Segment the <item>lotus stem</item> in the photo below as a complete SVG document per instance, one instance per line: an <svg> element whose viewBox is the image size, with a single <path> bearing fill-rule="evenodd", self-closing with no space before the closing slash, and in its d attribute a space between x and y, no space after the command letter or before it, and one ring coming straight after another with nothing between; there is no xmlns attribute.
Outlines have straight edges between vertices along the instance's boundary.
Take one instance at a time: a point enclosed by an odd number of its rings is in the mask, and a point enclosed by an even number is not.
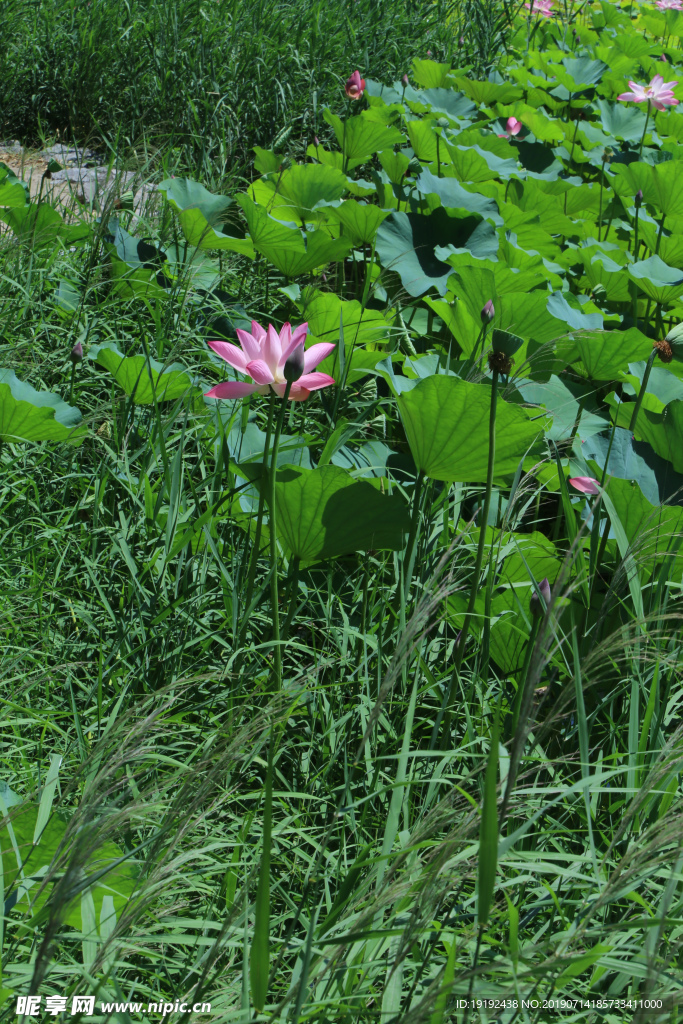
<svg viewBox="0 0 683 1024"><path fill-rule="evenodd" d="M630 432L634 435L639 412L643 399L646 392L649 379L655 356L657 355L657 349L653 348L647 362L641 385L631 419L629 427Z"/></svg>
<svg viewBox="0 0 683 1024"><path fill-rule="evenodd" d="M407 600L412 580L414 559L415 543L418 531L421 507L421 498L424 479L424 472L419 470L416 479L413 496L413 505L411 522L408 540L403 561L403 590L405 599Z"/></svg>
<svg viewBox="0 0 683 1024"><path fill-rule="evenodd" d="M649 100L648 103L646 116L646 120L643 133L640 144L639 151L639 160L642 159L642 154L644 142L649 122L650 115L651 109L651 103Z"/></svg>
<svg viewBox="0 0 683 1024"><path fill-rule="evenodd" d="M265 478L267 471L274 410L275 393L271 391L266 431L263 459L263 472L264 484L261 488L259 497L254 545L248 573L247 590L245 604L245 609L249 610L251 602L260 547L265 500ZM246 630L247 622L244 622L239 640Z"/></svg>
<svg viewBox="0 0 683 1024"><path fill-rule="evenodd" d="M498 371L494 369L492 374L491 397L489 424L489 448L486 486L481 518L479 539L469 600L462 627L455 649L454 666L451 681L447 707L444 718L444 742L447 742L450 730L451 708L455 693L455 688L462 663L469 628L477 597L486 541L486 530L490 508L495 462L495 428L497 397Z"/></svg>
<svg viewBox="0 0 683 1024"><path fill-rule="evenodd" d="M271 596L273 627L273 637L275 664L276 690L281 689L282 681L282 661L280 640L278 592L277 551L276 524L276 507L275 500L277 459L280 437L292 382L288 380L282 399L272 447L272 452L269 477L270 510L269 527L271 571Z"/></svg>

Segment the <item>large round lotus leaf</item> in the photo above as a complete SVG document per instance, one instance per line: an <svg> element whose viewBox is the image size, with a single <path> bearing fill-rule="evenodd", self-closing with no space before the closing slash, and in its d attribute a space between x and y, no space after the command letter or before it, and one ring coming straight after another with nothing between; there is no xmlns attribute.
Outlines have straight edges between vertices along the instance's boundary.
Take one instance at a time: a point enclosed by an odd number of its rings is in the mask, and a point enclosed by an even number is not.
<svg viewBox="0 0 683 1024"><path fill-rule="evenodd" d="M305 237L299 228L288 226L269 216L265 209L257 205L246 195L242 194L236 198L244 212L255 248L260 252L286 277L291 278L316 270L333 261L341 260L349 253L352 243L350 238L331 238L327 232L320 230L309 232Z"/></svg>
<svg viewBox="0 0 683 1024"><path fill-rule="evenodd" d="M28 186L16 176L6 164L0 162L0 207L21 207L27 204L28 197Z"/></svg>
<svg viewBox="0 0 683 1024"><path fill-rule="evenodd" d="M339 221L343 225L344 231L351 239L354 245L371 244L375 237L380 224L389 216L390 211L381 209L376 205L365 203L360 203L352 199L348 199L339 206L330 209L330 215Z"/></svg>
<svg viewBox="0 0 683 1024"><path fill-rule="evenodd" d="M491 391L489 384L475 384L449 376L434 376L420 381L413 389L398 396L398 406L410 448L417 467L436 480L471 483L486 482L489 448L488 432ZM496 416L496 452L494 478L500 479L514 474L521 460L530 450L543 431L543 419L532 422L526 410L498 398Z"/></svg>
<svg viewBox="0 0 683 1024"><path fill-rule="evenodd" d="M627 268L629 274L636 284L638 288L650 298L659 303L667 303L677 300L683 293L683 271L667 266L659 256L653 255L647 259L634 263Z"/></svg>
<svg viewBox="0 0 683 1024"><path fill-rule="evenodd" d="M669 505L652 505L635 481L613 478L607 482L606 487L638 564L641 577L652 574L670 554L676 556L666 578L680 584L683 567L683 508Z"/></svg>
<svg viewBox="0 0 683 1024"><path fill-rule="evenodd" d="M597 464L599 474L585 473L601 478L608 454L607 476L636 482L651 505L663 504L683 504L683 477L675 472L670 462L655 453L647 442L634 440L632 433L627 427L617 427L612 437L612 429L586 438L581 447L581 454L585 460L591 460ZM631 416L633 405L624 407Z"/></svg>
<svg viewBox="0 0 683 1024"><path fill-rule="evenodd" d="M683 473L683 399L669 403L661 413L652 411L646 408L641 408L635 430L635 437L649 443L656 454L671 462L676 473ZM632 403L618 405L616 412L616 421L619 427L629 428L633 408Z"/></svg>
<svg viewBox="0 0 683 1024"><path fill-rule="evenodd" d="M578 333L573 337L573 345L589 377L595 380L609 381L617 379L630 362L647 359L652 349L652 342L636 328L630 328L626 331L590 331L582 334Z"/></svg>
<svg viewBox="0 0 683 1024"><path fill-rule="evenodd" d="M363 550L380 549L397 550L402 548L410 523L407 505L400 496L383 494L374 482L356 480L345 470L332 464L310 470L290 465L277 471L275 494L278 537L289 554L309 562Z"/></svg>
<svg viewBox="0 0 683 1024"><path fill-rule="evenodd" d="M12 370L0 370L0 438L4 441L80 441L85 433L80 411L64 402L59 396L46 392L40 392L18 379Z"/></svg>
<svg viewBox="0 0 683 1024"><path fill-rule="evenodd" d="M278 174L273 174L261 182L271 197L277 196L280 202L280 208L290 212L289 220L302 221L320 205L325 205L340 199L347 188L347 177L341 170L319 163L296 164Z"/></svg>
<svg viewBox="0 0 683 1024"><path fill-rule="evenodd" d="M430 215L395 213L380 226L377 234L376 251L382 266L399 274L404 287L412 296L420 296L431 288L436 288L441 295L445 295L447 280L453 270L435 256L435 247L453 246L452 251L467 249L476 256L490 257L496 254L498 242L494 227L475 214L451 215L443 208L438 208Z"/></svg>
<svg viewBox="0 0 683 1024"><path fill-rule="evenodd" d="M365 112L359 116L347 117L344 121L328 109L324 109L323 117L333 128L339 146L348 162L357 162L370 157L375 153L401 144L405 141L402 133L397 129L383 124L366 116L371 112Z"/></svg>
<svg viewBox="0 0 683 1024"><path fill-rule="evenodd" d="M226 233L223 230L227 217L227 213L235 200L225 196L215 196L198 183L185 178L171 178L163 181L158 187L177 214L185 237L190 244L205 249L219 249L237 252L250 257L254 257L254 248L250 238ZM239 226L235 220L235 231Z"/></svg>
<svg viewBox="0 0 683 1024"><path fill-rule="evenodd" d="M165 368L163 364L150 358L148 362L146 355L125 356L117 349L115 342L91 346L88 354L89 358L96 360L98 364L109 370L127 395L132 395L135 405L152 405L156 402L175 400L198 390L192 378L182 364L174 363Z"/></svg>
<svg viewBox="0 0 683 1024"><path fill-rule="evenodd" d="M31 900L30 914L36 914L47 902L50 886L39 897L35 897L46 870L54 860L67 828L67 820L57 813L51 815L36 844L33 840L38 814L38 804L27 803L16 808L11 814L11 824L16 844L23 863L23 878L35 878L34 884L28 889L28 896ZM108 897L113 901L113 908L120 915L136 886L136 870L130 860L115 864L125 853L111 841L96 847L89 855L84 868L86 876L99 875L91 889L97 922L101 919L103 901ZM5 891L10 893L6 903L29 910L26 890L20 888L20 872L14 847L6 824L0 831L0 847L4 877ZM86 930L82 922L80 894L68 906L64 924L79 930Z"/></svg>
<svg viewBox="0 0 683 1024"><path fill-rule="evenodd" d="M0 211L0 219L9 225L21 242L30 244L33 248L53 242L65 225L61 215L47 203L42 203L14 207Z"/></svg>

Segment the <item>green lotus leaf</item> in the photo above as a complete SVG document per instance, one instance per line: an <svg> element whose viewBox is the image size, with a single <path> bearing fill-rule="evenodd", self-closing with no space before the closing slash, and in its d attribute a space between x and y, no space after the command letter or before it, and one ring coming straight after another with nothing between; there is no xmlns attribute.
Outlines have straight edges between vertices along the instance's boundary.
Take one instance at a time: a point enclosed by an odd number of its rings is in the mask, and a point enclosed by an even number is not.
<svg viewBox="0 0 683 1024"><path fill-rule="evenodd" d="M546 431L546 438L556 441L566 441L571 437L578 419L577 435L581 442L608 428L610 422L600 408L595 396L595 388L580 384L552 374L547 382L541 382L525 379L516 379L515 384L520 395L525 404L533 404L545 410L552 419L552 424Z"/></svg>
<svg viewBox="0 0 683 1024"><path fill-rule="evenodd" d="M607 65L599 60L592 60L586 56L578 58L565 58L560 66L556 67L555 72L558 81L572 91L581 91L598 83L607 69Z"/></svg>
<svg viewBox="0 0 683 1024"><path fill-rule="evenodd" d="M65 226L63 219L57 211L47 203L43 202L39 204L33 203L21 206L13 206L0 210L0 220L8 224L20 242L29 244L33 247L39 247L54 242Z"/></svg>
<svg viewBox="0 0 683 1024"><path fill-rule="evenodd" d="M476 214L498 225L502 223L496 202L485 195L470 191L453 178L438 178L429 169L424 168L416 180L415 185L418 192L427 196L438 196L443 207L451 211L461 211L471 214Z"/></svg>
<svg viewBox="0 0 683 1024"><path fill-rule="evenodd" d="M427 90L434 90L444 85L451 70L450 65L445 63L439 63L435 61L426 59L413 58L412 63L412 77L417 84Z"/></svg>
<svg viewBox="0 0 683 1024"><path fill-rule="evenodd" d="M132 396L135 405L152 405L156 402L172 401L187 395L197 394L199 390L193 379L181 363L173 363L166 367L161 363L142 354L131 356L124 356L112 341L104 344L91 346L87 356L109 371L127 395Z"/></svg>
<svg viewBox="0 0 683 1024"><path fill-rule="evenodd" d="M431 288L436 288L441 295L445 295L448 278L452 272L451 268L435 256L437 246L448 247L449 253L464 249L476 256L491 257L497 249L497 238L494 227L475 214L451 215L444 208L438 208L428 216L417 214L393 213L380 227L377 234L376 251L382 266L398 273L405 289L413 296L422 295Z"/></svg>
<svg viewBox="0 0 683 1024"><path fill-rule="evenodd" d="M444 481L472 483L485 482L488 463L488 430L491 390L489 384L474 384L454 377L438 375L423 379L410 391L400 395L397 402L415 464L431 478ZM513 474L543 432L543 420L532 422L526 410L498 398L496 415L496 448L494 478L500 480Z"/></svg>
<svg viewBox="0 0 683 1024"><path fill-rule="evenodd" d="M479 146L469 147L449 145L448 150L451 160L452 171L457 179L461 181L476 183L499 178L505 180L512 175L522 176L516 160L511 158L503 159L483 150Z"/></svg>
<svg viewBox="0 0 683 1024"><path fill-rule="evenodd" d="M379 311L366 309L357 301L342 301L335 293L318 291L307 297L302 309L311 335L317 342L336 343L338 349L319 364L316 370L330 374L336 381L340 381L343 372L339 362L339 352L340 330L344 333L344 372L349 383L367 374L385 355L384 347L392 331L391 326Z"/></svg>
<svg viewBox="0 0 683 1024"><path fill-rule="evenodd" d="M617 164L613 170L613 185L616 192L625 198L633 199L638 191L642 191L644 202L656 206L661 213L668 217L683 217L683 178L680 161L668 160L655 165L650 165L640 161L628 164Z"/></svg>
<svg viewBox="0 0 683 1024"><path fill-rule="evenodd" d="M86 432L80 411L64 402L58 395L38 391L16 377L14 371L0 368L0 439L11 442L32 441L80 442Z"/></svg>
<svg viewBox="0 0 683 1024"><path fill-rule="evenodd" d="M600 112L600 120L605 133L621 140L639 143L645 128L647 113L634 106L628 106L622 102L610 103L605 100L597 99L596 104Z"/></svg>
<svg viewBox="0 0 683 1024"><path fill-rule="evenodd" d="M455 119L464 119L474 116L476 112L476 106L464 95L452 89L435 87L424 89L420 97L431 109L435 113L441 113Z"/></svg>
<svg viewBox="0 0 683 1024"><path fill-rule="evenodd" d="M22 858L24 879L34 878L34 884L16 899L17 894L21 892L16 852L6 825L0 829L0 843L5 889L11 892L10 901L20 909L29 907L28 897L31 901L31 915L36 913L48 902L49 888L36 897L43 876L55 859L66 832L68 821L63 815L53 812L35 845L33 841L38 815L38 804L24 803L15 808L11 814L11 824L19 854ZM96 847L88 858L84 869L86 877L99 876L90 889L95 906L95 915L98 922L102 919L103 903L107 895L113 901L113 911L120 916L137 885L137 870L131 859L117 865L125 852L112 842L107 842ZM63 923L82 932L87 930L82 919L80 894L68 906Z"/></svg>
<svg viewBox="0 0 683 1024"><path fill-rule="evenodd" d="M261 186L272 199L277 197L280 214L289 212L289 220L304 222L317 207L329 204L341 198L347 187L347 177L341 170L320 163L294 164L279 174L261 180ZM268 206L268 202L262 202L261 205Z"/></svg>
<svg viewBox="0 0 683 1024"><path fill-rule="evenodd" d="M197 182L184 178L171 178L163 181L158 187L177 214L184 236L191 245L204 249L218 249L236 252L250 257L254 257L254 248L250 239L239 235L239 225L237 221L233 221L236 232L234 236L223 231L228 212L235 202L227 196L215 196Z"/></svg>
<svg viewBox="0 0 683 1024"><path fill-rule="evenodd" d="M346 160L363 162L377 152L401 144L405 141L402 133L397 129L370 119L365 111L362 115L347 118L343 121L326 107L323 113L325 120L332 126L339 146L345 155Z"/></svg>
<svg viewBox="0 0 683 1024"><path fill-rule="evenodd" d="M497 83L486 80L482 81L471 80L463 77L457 76L455 80L459 89L479 106L490 106L496 103L510 104L523 97L523 91L520 87L506 83Z"/></svg>
<svg viewBox="0 0 683 1024"><path fill-rule="evenodd" d="M642 260L628 266L627 270L639 289L650 298L659 303L670 303L683 295L683 271L667 266L659 256L655 255L645 260Z"/></svg>
<svg viewBox="0 0 683 1024"><path fill-rule="evenodd" d="M344 232L350 237L354 245L372 244L380 225L391 211L381 209L376 205L365 203L359 203L352 199L348 199L340 205L330 209L330 216L340 221L344 228Z"/></svg>
<svg viewBox="0 0 683 1024"><path fill-rule="evenodd" d="M672 554L673 560L666 577L680 583L683 570L683 508L651 503L634 480L612 478L606 482L606 490L615 508L637 561L641 578L652 574Z"/></svg>
<svg viewBox="0 0 683 1024"><path fill-rule="evenodd" d="M405 501L397 495L383 494L373 481L357 480L342 468L330 464L311 470L290 465L277 470L275 489L278 538L289 555L308 562L331 558L361 550L401 550L410 524L410 516Z"/></svg>
<svg viewBox="0 0 683 1024"><path fill-rule="evenodd" d="M573 335L576 356L582 362L588 376L593 380L608 381L619 379L620 373L628 364L648 357L652 349L652 342L636 328L630 328L625 331L590 331Z"/></svg>
<svg viewBox="0 0 683 1024"><path fill-rule="evenodd" d="M9 167L0 161L0 207L10 208L21 207L27 204L29 197L29 193L28 186L20 179L19 179Z"/></svg>
<svg viewBox="0 0 683 1024"><path fill-rule="evenodd" d="M245 193L237 196L237 201L242 208L248 223L250 235L255 248L265 256L281 273L290 278L318 269L330 262L343 259L353 245L350 239L332 238L324 230L315 230L304 235L298 227L289 227L270 216L264 208L257 206Z"/></svg>
<svg viewBox="0 0 683 1024"><path fill-rule="evenodd" d="M647 441L656 454L670 462L675 472L679 474L683 473L683 399L668 404L662 412L655 412L641 407L635 429L636 439ZM632 403L621 403L615 411L615 420L619 427L629 428L633 407Z"/></svg>
<svg viewBox="0 0 683 1024"><path fill-rule="evenodd" d="M442 138L440 130L432 120L415 119L408 122L407 126L408 138L417 158L424 163L432 163L440 159L443 163L447 163L448 155L446 143Z"/></svg>
<svg viewBox="0 0 683 1024"><path fill-rule="evenodd" d="M645 496L652 505L680 502L683 497L683 475L676 474L670 462L655 453L649 444L643 441L635 441L629 427L617 427L614 431L608 430L587 437L582 443L581 452L584 459L595 462L599 473L587 472L583 475L593 475L600 479L607 460L607 476L636 482ZM630 420L632 406L625 405Z"/></svg>

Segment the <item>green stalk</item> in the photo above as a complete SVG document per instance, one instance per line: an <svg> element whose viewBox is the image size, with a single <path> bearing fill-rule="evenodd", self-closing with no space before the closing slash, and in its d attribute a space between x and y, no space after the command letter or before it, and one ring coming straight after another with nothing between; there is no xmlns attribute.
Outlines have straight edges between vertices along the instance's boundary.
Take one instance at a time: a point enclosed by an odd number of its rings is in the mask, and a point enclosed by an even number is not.
<svg viewBox="0 0 683 1024"><path fill-rule="evenodd" d="M652 102L648 101L646 120L642 137L639 149L639 161L642 157L642 152L645 138L649 122L650 115L651 111L651 103Z"/></svg>
<svg viewBox="0 0 683 1024"><path fill-rule="evenodd" d="M520 711L522 704L523 696L527 687L528 678L531 659L539 628L542 620L539 618L534 618L525 654L525 659L513 707L512 718L508 738L514 737L518 724Z"/></svg>
<svg viewBox="0 0 683 1024"><path fill-rule="evenodd" d="M273 441L271 462L269 478L269 492L270 516L269 521L271 576L271 596L273 627L273 642L274 646L276 689L281 689L282 681L282 662L280 642L277 557L276 520L275 492L277 457L281 432L292 382L288 380L283 396Z"/></svg>
<svg viewBox="0 0 683 1024"><path fill-rule="evenodd" d="M454 664L446 712L444 718L444 739L446 743L450 730L451 706L455 696L455 688L462 663L468 631L474 608L478 591L486 540L486 529L488 521L495 464L495 428L497 397L498 371L493 369L489 425L489 450L485 496L480 525L480 533L469 600L459 640L456 646Z"/></svg>
<svg viewBox="0 0 683 1024"><path fill-rule="evenodd" d="M629 427L630 432L634 435L639 412L646 390L655 356L657 355L657 349L653 348L647 362L641 385L633 413L631 419Z"/></svg>
<svg viewBox="0 0 683 1024"><path fill-rule="evenodd" d="M413 573L415 543L418 531L420 515L421 497L424 479L424 470L419 470L416 479L413 496L413 505L410 531L403 561L403 587L404 597L407 601Z"/></svg>
<svg viewBox="0 0 683 1024"><path fill-rule="evenodd" d="M249 568L247 584L247 591L244 606L246 611L250 608L260 547L260 543L265 502L265 477L267 472L269 451L275 399L275 393L271 390L264 450L263 457L263 475L264 479L259 498L254 546ZM245 621L240 635L240 643L247 626L247 621Z"/></svg>
<svg viewBox="0 0 683 1024"><path fill-rule="evenodd" d="M73 399L73 392L75 376L76 364L73 360L72 363L72 367L70 383L69 398L68 402L71 404Z"/></svg>

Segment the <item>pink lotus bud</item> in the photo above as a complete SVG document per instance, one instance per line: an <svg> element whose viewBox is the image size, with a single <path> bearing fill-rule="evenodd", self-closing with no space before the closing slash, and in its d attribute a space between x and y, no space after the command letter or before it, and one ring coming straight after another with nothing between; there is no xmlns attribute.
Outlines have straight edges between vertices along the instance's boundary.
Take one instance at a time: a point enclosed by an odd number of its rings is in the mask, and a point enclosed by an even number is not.
<svg viewBox="0 0 683 1024"><path fill-rule="evenodd" d="M460 46L464 46L465 45L465 41L464 36L461 35L460 38L459 42Z"/></svg>
<svg viewBox="0 0 683 1024"><path fill-rule="evenodd" d="M431 50L427 50L427 58L431 58L432 56L432 52Z"/></svg>
<svg viewBox="0 0 683 1024"><path fill-rule="evenodd" d="M316 148L320 146L320 144L319 140L317 136L314 136L314 144L316 147Z"/></svg>
<svg viewBox="0 0 683 1024"><path fill-rule="evenodd" d="M292 383L297 382L304 372L304 343L303 339L286 360L283 370L283 376L287 382Z"/></svg>
<svg viewBox="0 0 683 1024"><path fill-rule="evenodd" d="M546 609L550 602L551 594L551 588L548 580L546 576L538 585L538 589L543 600L543 604L538 594L535 589L532 593L530 601L530 611L533 617L543 618Z"/></svg>
<svg viewBox="0 0 683 1024"><path fill-rule="evenodd" d="M488 300L481 311L481 320L483 324L488 324L494 319L495 313L495 308L492 300Z"/></svg>
<svg viewBox="0 0 683 1024"><path fill-rule="evenodd" d="M668 59L666 55L666 54L663 53L660 58L660 61L667 62L668 64Z"/></svg>
<svg viewBox="0 0 683 1024"><path fill-rule="evenodd" d="M506 121L506 131L508 135L512 136L516 136L521 130L523 126L521 122L517 120L513 115Z"/></svg>
<svg viewBox="0 0 683 1024"><path fill-rule="evenodd" d="M359 71L357 69L348 79L345 84L345 91L347 96L351 99L358 100L362 97L366 84L364 79L360 75Z"/></svg>
<svg viewBox="0 0 683 1024"><path fill-rule="evenodd" d="M70 355L70 359L74 365L80 363L83 359L83 347L80 341L73 346Z"/></svg>
<svg viewBox="0 0 683 1024"><path fill-rule="evenodd" d="M643 198L643 193L641 189L639 189L634 198L636 208L640 208L642 204Z"/></svg>
<svg viewBox="0 0 683 1024"><path fill-rule="evenodd" d="M404 86L404 87L408 87L409 83L409 79L407 74L403 74L405 75L402 78L402 82Z"/></svg>
<svg viewBox="0 0 683 1024"><path fill-rule="evenodd" d="M578 477L574 478L570 478L569 483L577 490L587 495L598 495L600 492L600 488L597 480L590 477Z"/></svg>

